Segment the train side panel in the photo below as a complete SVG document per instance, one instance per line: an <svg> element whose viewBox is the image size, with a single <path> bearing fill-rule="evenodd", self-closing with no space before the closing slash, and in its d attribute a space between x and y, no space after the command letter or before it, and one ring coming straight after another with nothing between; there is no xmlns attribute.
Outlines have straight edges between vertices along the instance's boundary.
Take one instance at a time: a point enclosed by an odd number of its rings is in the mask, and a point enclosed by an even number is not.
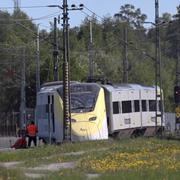
<svg viewBox="0 0 180 180"><path fill-rule="evenodd" d="M112 102L108 102L108 104L110 103L113 105L107 105L107 109L109 107L112 109L108 111L108 115L110 118L110 123L109 121L110 127L110 131L111 133L115 131L132 128L141 127L141 116L139 106L139 91L129 90L131 91L124 90L120 91L117 91L109 93L112 96L111 101ZM136 107L135 109L135 104L137 104ZM108 99L107 96L106 99ZM138 105L138 109L137 107Z"/></svg>
<svg viewBox="0 0 180 180"><path fill-rule="evenodd" d="M37 102L36 115L37 113L36 119L38 126L38 135L40 139L42 139L47 142L51 141L52 142L62 142L63 138L63 110L62 101L60 97L56 91L52 91L54 92L47 92L39 93L37 97Z"/></svg>
<svg viewBox="0 0 180 180"><path fill-rule="evenodd" d="M53 134L56 141L58 143L63 141L63 103L61 98L57 92L55 92L54 95L54 115L55 125L55 129L54 134Z"/></svg>

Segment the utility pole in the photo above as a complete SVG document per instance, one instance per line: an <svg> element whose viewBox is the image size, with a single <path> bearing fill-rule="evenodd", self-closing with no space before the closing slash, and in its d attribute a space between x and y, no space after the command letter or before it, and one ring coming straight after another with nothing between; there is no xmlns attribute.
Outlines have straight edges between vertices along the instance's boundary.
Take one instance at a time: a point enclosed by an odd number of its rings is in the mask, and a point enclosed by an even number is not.
<svg viewBox="0 0 180 180"><path fill-rule="evenodd" d="M77 8L75 4L71 5L71 9L68 8L67 0L63 0L63 4L62 6L56 5L50 5L47 7L57 7L63 10L63 51L63 140L66 141L71 141L71 116L70 97L70 74L69 55L69 28L68 19L69 21L68 12L70 10L82 10L84 5L82 4L79 5L79 8Z"/></svg>
<svg viewBox="0 0 180 180"><path fill-rule="evenodd" d="M20 0L13 0L14 2L14 11L15 11L19 10L20 6Z"/></svg>
<svg viewBox="0 0 180 180"><path fill-rule="evenodd" d="M179 49L180 49L179 46L179 37L177 37L176 51L176 85L180 86L178 85L180 85L180 63L179 60L180 62L180 58Z"/></svg>
<svg viewBox="0 0 180 180"><path fill-rule="evenodd" d="M129 65L128 60L128 47L127 32L127 27L125 27L124 30L124 51L123 66L123 83L128 83L128 68L129 70L128 63Z"/></svg>
<svg viewBox="0 0 180 180"><path fill-rule="evenodd" d="M90 37L89 44L89 79L91 80L93 78L94 74L94 69L93 54L93 42L92 27L92 22L90 19L89 23L90 27L89 28L90 35L89 39Z"/></svg>
<svg viewBox="0 0 180 180"><path fill-rule="evenodd" d="M21 66L22 64L21 71L21 95L20 110L20 122L21 120L20 125L21 129L23 129L26 124L26 100L25 89L26 83L25 68L26 68L25 65L25 47L23 47L22 52L23 50L22 54L23 58L22 56L22 62Z"/></svg>
<svg viewBox="0 0 180 180"><path fill-rule="evenodd" d="M54 63L54 69L53 67L54 71L54 81L58 81L59 80L58 65L58 57L59 51L58 50L57 35L57 19L55 16L54 21L54 41L53 46L54 44L53 56L54 60L53 65Z"/></svg>
<svg viewBox="0 0 180 180"><path fill-rule="evenodd" d="M160 39L159 16L159 0L155 0L155 19L156 35L156 49L155 47L156 56L155 73L155 86L156 109L155 127L156 134L157 132L157 118L160 117L161 119L161 131L162 133L163 117L163 112L162 95L162 87L161 70L161 61L160 44ZM160 110L160 114L158 114L158 104L159 104ZM158 84L160 89L159 91L160 91L158 95L158 87L157 89ZM158 102L159 99L159 103Z"/></svg>
<svg viewBox="0 0 180 180"><path fill-rule="evenodd" d="M63 137L64 135L63 140L70 140L71 142L71 120L70 103L70 88L69 71L69 28L68 19L69 21L68 14L68 9L67 0L63 0L63 37L63 46L64 50L63 55L63 102L64 107L63 111L64 115L64 120Z"/></svg>
<svg viewBox="0 0 180 180"><path fill-rule="evenodd" d="M177 33L177 37L176 52L176 85L175 87L179 89L180 85L180 64L179 60L180 61L179 46L179 37ZM179 90L175 90L178 91L174 93L177 93L174 95L178 96L178 101L175 100L176 104L175 102L175 111L176 115L175 126L175 131L179 131L180 129L180 117L179 115L180 111L179 96L180 96L179 94Z"/></svg>
<svg viewBox="0 0 180 180"><path fill-rule="evenodd" d="M40 89L40 55L39 40L39 26L36 28L38 28L37 31L36 46L37 50L36 48L36 95L39 91Z"/></svg>

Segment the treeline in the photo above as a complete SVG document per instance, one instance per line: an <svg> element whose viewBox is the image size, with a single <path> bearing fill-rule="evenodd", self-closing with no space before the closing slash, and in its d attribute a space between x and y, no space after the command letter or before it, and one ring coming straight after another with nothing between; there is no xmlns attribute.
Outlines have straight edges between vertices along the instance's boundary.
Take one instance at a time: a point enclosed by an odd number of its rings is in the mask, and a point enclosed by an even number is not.
<svg viewBox="0 0 180 180"><path fill-rule="evenodd" d="M146 14L142 14L140 9L137 9L132 5L127 4L120 7L119 12L115 13L113 17L104 17L100 20L95 15L90 18L85 18L79 27L74 27L69 29L70 41L70 75L71 80L76 80L81 81L87 79L89 68L88 56L90 36L89 29L91 19L92 26L93 42L92 56L94 68L94 74L105 77L112 83L123 83L123 71L124 45L127 44L127 51L128 63L127 67L129 83L139 83L145 85L155 85L155 68L154 64L155 56L155 28L153 25L146 28L145 24L147 18ZM5 11L0 11L0 85L1 91L0 102L0 112L10 112L19 111L21 98L22 70L23 59L25 60L26 78L26 106L29 108L34 108L36 99L36 45L37 27L29 17L24 12L17 10L12 15ZM176 61L179 55L180 33L180 6L177 7L177 14L173 15L165 12L160 19L161 56L162 60L162 83L164 91L166 112L174 110L173 90L174 86L177 82L176 77L178 71ZM45 30L40 30L40 70L41 84L45 82L53 81L53 25L50 33ZM59 68L59 79L62 80L62 64L63 60L62 55L62 30L58 29ZM124 34L124 29L127 29L127 41L125 41Z"/></svg>

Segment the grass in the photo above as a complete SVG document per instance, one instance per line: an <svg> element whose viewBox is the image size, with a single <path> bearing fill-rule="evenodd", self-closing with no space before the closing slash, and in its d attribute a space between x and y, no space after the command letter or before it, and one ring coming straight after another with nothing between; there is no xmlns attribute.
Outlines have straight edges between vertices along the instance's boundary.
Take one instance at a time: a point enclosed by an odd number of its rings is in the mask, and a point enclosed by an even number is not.
<svg viewBox="0 0 180 180"><path fill-rule="evenodd" d="M30 172L29 167L36 167L45 164L67 162L75 162L76 166L74 169L64 169L56 172L48 171L36 171L36 173L42 173L45 175L40 179L74 179L72 180L87 179L87 174L98 174L97 179L136 179L180 179L180 141L151 138L138 138L136 139L113 140L103 141L77 142L78 143L66 143L58 146L54 145L21 150L0 153L0 163L5 162L19 161L23 162L15 168L0 168L0 180L9 179L28 179L25 175L25 173ZM66 154L72 152L83 152L78 154Z"/></svg>

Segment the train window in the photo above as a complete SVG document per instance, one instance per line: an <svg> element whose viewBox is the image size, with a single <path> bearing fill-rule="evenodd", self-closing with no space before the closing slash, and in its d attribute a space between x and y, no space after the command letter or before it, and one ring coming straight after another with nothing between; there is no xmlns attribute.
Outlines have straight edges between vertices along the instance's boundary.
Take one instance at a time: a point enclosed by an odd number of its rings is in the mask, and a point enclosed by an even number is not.
<svg viewBox="0 0 180 180"><path fill-rule="evenodd" d="M132 112L132 108L131 101L122 101L122 113L131 113Z"/></svg>
<svg viewBox="0 0 180 180"><path fill-rule="evenodd" d="M142 109L143 113L145 111L147 111L147 109L146 100L142 100Z"/></svg>
<svg viewBox="0 0 180 180"><path fill-rule="evenodd" d="M134 112L139 112L140 110L139 104L139 100L134 100Z"/></svg>
<svg viewBox="0 0 180 180"><path fill-rule="evenodd" d="M93 110L96 102L96 95L90 92L91 93L87 92L82 92L78 93L71 93L71 111L74 113L76 113L89 112Z"/></svg>
<svg viewBox="0 0 180 180"><path fill-rule="evenodd" d="M156 100L149 100L149 111L156 111Z"/></svg>
<svg viewBox="0 0 180 180"><path fill-rule="evenodd" d="M119 110L119 102L113 102L113 114L119 114L120 113Z"/></svg>
<svg viewBox="0 0 180 180"><path fill-rule="evenodd" d="M161 101L158 101L159 107L159 109L157 110L161 111ZM162 102L162 112L163 110L163 100Z"/></svg>

